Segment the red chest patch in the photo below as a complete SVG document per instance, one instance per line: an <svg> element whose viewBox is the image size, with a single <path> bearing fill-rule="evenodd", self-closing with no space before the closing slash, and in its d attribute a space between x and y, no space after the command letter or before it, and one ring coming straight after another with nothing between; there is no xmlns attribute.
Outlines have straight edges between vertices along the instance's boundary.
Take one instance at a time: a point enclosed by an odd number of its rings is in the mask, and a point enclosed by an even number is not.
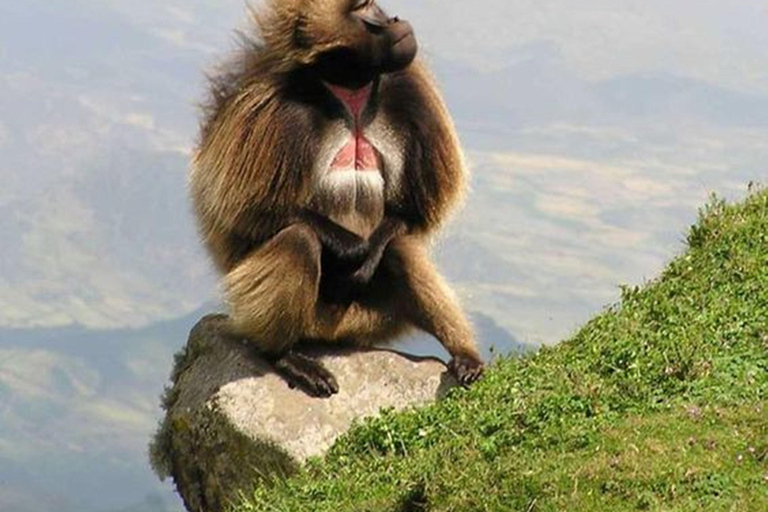
<svg viewBox="0 0 768 512"><path fill-rule="evenodd" d="M349 139L335 157L331 165L331 169L377 170L379 166L377 154L375 149L362 133L360 119L370 99L372 88L371 84L359 89L348 89L330 84L326 84L331 93L343 104L353 119L353 132L349 134Z"/></svg>

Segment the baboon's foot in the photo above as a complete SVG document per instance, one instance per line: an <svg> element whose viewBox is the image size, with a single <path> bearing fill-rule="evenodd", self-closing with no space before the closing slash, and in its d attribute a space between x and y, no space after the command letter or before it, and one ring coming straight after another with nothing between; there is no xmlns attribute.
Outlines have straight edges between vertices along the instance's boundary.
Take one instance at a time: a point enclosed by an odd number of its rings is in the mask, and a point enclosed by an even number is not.
<svg viewBox="0 0 768 512"><path fill-rule="evenodd" d="M459 356L455 356L448 364L449 371L454 375L462 386L468 386L479 379L483 375L484 366L481 360L468 356L463 355Z"/></svg>
<svg viewBox="0 0 768 512"><path fill-rule="evenodd" d="M322 397L329 397L338 392L339 387L334 375L319 362L309 357L291 350L271 361L275 368L287 382L291 388L299 387L311 396Z"/></svg>

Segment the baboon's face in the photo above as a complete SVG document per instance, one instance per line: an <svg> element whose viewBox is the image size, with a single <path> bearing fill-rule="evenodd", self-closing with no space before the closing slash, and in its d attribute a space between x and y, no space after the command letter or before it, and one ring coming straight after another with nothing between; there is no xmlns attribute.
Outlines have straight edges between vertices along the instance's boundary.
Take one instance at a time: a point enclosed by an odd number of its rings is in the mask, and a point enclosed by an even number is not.
<svg viewBox="0 0 768 512"><path fill-rule="evenodd" d="M411 26L407 21L387 15L374 0L310 0L307 7L329 9L321 16L313 17L310 10L305 19L310 37L313 22L318 24L314 26L321 34L320 40L333 41L318 57L315 64L323 80L334 84L351 87L361 86L369 82L378 74L395 72L406 68L413 60L417 52L417 43Z"/></svg>

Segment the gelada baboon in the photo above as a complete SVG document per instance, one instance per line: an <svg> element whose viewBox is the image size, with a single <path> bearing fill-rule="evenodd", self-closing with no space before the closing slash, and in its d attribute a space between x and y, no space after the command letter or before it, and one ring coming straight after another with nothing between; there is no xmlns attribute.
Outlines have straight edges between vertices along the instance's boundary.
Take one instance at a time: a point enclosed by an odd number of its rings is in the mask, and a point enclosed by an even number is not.
<svg viewBox="0 0 768 512"><path fill-rule="evenodd" d="M470 326L452 292L428 258L428 240L464 192L466 173L457 137L443 101L423 63L416 59L417 43L409 23L386 15L374 0L272 0L254 14L257 36L246 40L240 54L212 80L212 98L206 110L191 177L191 189L200 232L221 274L234 331L253 342L292 386L300 386L313 395L327 396L339 391L334 377L317 361L292 350L298 342L348 342L365 345L391 340L414 326L435 336L453 356L448 366L464 385L479 379L483 369Z"/></svg>

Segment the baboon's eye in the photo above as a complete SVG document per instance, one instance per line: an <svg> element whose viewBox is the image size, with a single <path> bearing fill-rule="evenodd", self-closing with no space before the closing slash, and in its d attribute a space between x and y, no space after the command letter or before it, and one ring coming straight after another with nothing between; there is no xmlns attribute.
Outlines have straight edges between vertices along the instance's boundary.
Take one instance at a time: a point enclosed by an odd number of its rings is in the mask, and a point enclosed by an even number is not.
<svg viewBox="0 0 768 512"><path fill-rule="evenodd" d="M375 4L373 0L367 0L359 7L353 10L353 15L363 21L369 28L375 31L379 31L389 24L389 18L379 6Z"/></svg>
<svg viewBox="0 0 768 512"><path fill-rule="evenodd" d="M355 11L363 9L370 6L372 3L373 5L373 0L356 0L352 8L353 11Z"/></svg>

